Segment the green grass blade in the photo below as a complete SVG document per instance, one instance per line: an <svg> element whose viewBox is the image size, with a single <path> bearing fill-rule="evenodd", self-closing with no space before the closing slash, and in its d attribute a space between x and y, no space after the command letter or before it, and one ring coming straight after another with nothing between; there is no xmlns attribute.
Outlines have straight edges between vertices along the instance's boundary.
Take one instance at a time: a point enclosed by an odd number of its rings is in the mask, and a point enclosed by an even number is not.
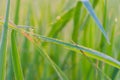
<svg viewBox="0 0 120 80"><path fill-rule="evenodd" d="M81 2L77 2L77 4L74 10L74 18L73 16L74 20L74 24L72 36L72 40L76 43L78 43L79 33L80 29L79 31L80 25L80 16L82 3ZM74 51L69 52L72 54L71 57L72 55L72 65L74 65L72 71L72 79L75 80L76 80L77 76L77 65L76 64L77 60L77 56ZM69 53L67 54L70 55Z"/></svg>
<svg viewBox="0 0 120 80"><path fill-rule="evenodd" d="M7 5L6 10L5 21L3 27L2 35L0 47L0 80L5 80L6 64L6 57L7 53L6 55L7 43L7 34L8 30L7 32L8 28L9 15L10 5L10 0L7 0L7 4L5 5Z"/></svg>
<svg viewBox="0 0 120 80"><path fill-rule="evenodd" d="M80 12L82 4L83 3L79 2L77 3L74 13L75 11L74 16L74 25L72 37L73 41L76 42L78 41L79 29L80 25L79 27L80 23L79 25L80 19Z"/></svg>
<svg viewBox="0 0 120 80"><path fill-rule="evenodd" d="M93 9L96 7L99 1L100 0L95 0L97 1L93 1Z"/></svg>
<svg viewBox="0 0 120 80"><path fill-rule="evenodd" d="M23 70L23 75L26 76L27 75L26 70L27 70L29 64L29 57L30 57L30 54L29 53L30 53L30 41L26 37L23 39L22 48L21 48L21 53L20 56L21 56L21 66L22 66L22 70ZM32 11L31 11L31 1L29 2L29 4L28 4L28 12L27 12L27 16L26 16L26 26L30 26L30 24L31 22L30 21L31 19L30 18L32 16L31 13ZM28 29L25 30L29 31ZM28 77L32 79L31 77ZM29 74L28 76L30 76ZM29 70L29 69L28 69ZM29 72L29 71L28 72Z"/></svg>
<svg viewBox="0 0 120 80"><path fill-rule="evenodd" d="M90 14L86 15L82 24L81 25L80 29L86 28L85 27L88 23L90 20L90 15L88 15ZM93 9L95 9L99 1L99 0L95 1L93 3Z"/></svg>
<svg viewBox="0 0 120 80"><path fill-rule="evenodd" d="M116 31L116 21L114 26L113 24L112 30L111 39L111 49L113 53L113 51L114 43ZM119 72L119 69L115 68L114 68L112 73L111 74L111 79L114 80L115 80L116 77ZM118 56L117 58L120 62L119 54L118 52Z"/></svg>
<svg viewBox="0 0 120 80"><path fill-rule="evenodd" d="M48 35L48 36L53 37L57 35L65 26L70 19L72 18L73 14L74 8L73 8L69 10L61 16L58 16L61 18L59 19L54 23L53 22L52 28Z"/></svg>
<svg viewBox="0 0 120 80"><path fill-rule="evenodd" d="M107 14L107 1L105 0L104 7L103 20L103 25L106 30L107 27L107 17L108 19ZM107 47L105 45L106 43L103 35L102 34L101 41L101 45L100 43L101 51L105 51L104 48L105 47Z"/></svg>
<svg viewBox="0 0 120 80"><path fill-rule="evenodd" d="M16 37L16 31L14 30L12 30L11 35L11 40L12 54L11 53L12 57L13 69L14 70L15 78L17 80L24 80L21 66L20 58L19 54L17 50ZM19 16L19 10L20 4L20 0L17 0L17 3L15 15L15 21L14 19L15 24L18 24Z"/></svg>
<svg viewBox="0 0 120 80"><path fill-rule="evenodd" d="M20 5L20 0L17 0L16 4L16 8L14 20L14 23L17 25L19 21L19 17Z"/></svg>
<svg viewBox="0 0 120 80"><path fill-rule="evenodd" d="M37 45L39 44L32 40L29 41L33 42L36 47L39 51L42 56L43 56L46 61L48 61L48 62L53 68L56 72L60 78L62 80L68 80L67 76L66 76L62 71L54 62L49 56L46 52L44 52L42 48L41 49L40 45ZM19 29L16 30L19 32ZM26 38L28 38L27 36ZM23 31L23 33L24 33L24 32ZM32 37L32 39L33 39L33 38Z"/></svg>
<svg viewBox="0 0 120 80"><path fill-rule="evenodd" d="M119 69L118 68L114 68L112 73L111 78L112 80L116 80L115 79L119 71Z"/></svg>
<svg viewBox="0 0 120 80"><path fill-rule="evenodd" d="M109 44L110 42L110 41L107 34L104 29L102 25L96 15L89 1L87 0L86 1L82 1L84 5L90 14L93 18L97 24L99 28L103 34Z"/></svg>
<svg viewBox="0 0 120 80"><path fill-rule="evenodd" d="M54 69L57 73L61 80L68 80L67 76L62 72L60 68L56 65L45 51L42 51L44 50L40 48L38 44L37 47L38 48L40 53L44 58L44 60L45 58L48 62Z"/></svg>
<svg viewBox="0 0 120 80"><path fill-rule="evenodd" d="M36 36L36 37L48 42L52 42L57 44L65 46L71 50L77 51L81 50L86 52L85 55L92 58L102 61L117 68L120 68L120 62L113 58L109 56L104 54L105 53L99 52L97 51L86 47L80 46L73 44L64 42L56 39L42 36L35 34L33 35Z"/></svg>
<svg viewBox="0 0 120 80"><path fill-rule="evenodd" d="M62 71L54 62L49 56L46 52L43 51L43 49L40 49L42 48L38 45L39 44L32 40L29 41L33 42L36 47L39 51L42 56L43 56L46 61L48 61L48 62L53 68L56 72L60 78L62 80L68 80L67 76L62 72ZM28 38L27 36L26 38ZM19 30L18 31L19 33Z"/></svg>
<svg viewBox="0 0 120 80"><path fill-rule="evenodd" d="M12 31L11 35L11 39L12 51L12 55L11 53L12 57L12 62L15 76L16 80L24 80L23 77L22 69L21 68L20 57L17 50L17 45L15 44L16 42L16 36L15 38L16 34L15 33L17 32L13 31Z"/></svg>
<svg viewBox="0 0 120 80"><path fill-rule="evenodd" d="M8 67L7 79L5 80L13 80L14 73L13 70L12 59L11 50L9 55L9 59L8 64L9 62Z"/></svg>

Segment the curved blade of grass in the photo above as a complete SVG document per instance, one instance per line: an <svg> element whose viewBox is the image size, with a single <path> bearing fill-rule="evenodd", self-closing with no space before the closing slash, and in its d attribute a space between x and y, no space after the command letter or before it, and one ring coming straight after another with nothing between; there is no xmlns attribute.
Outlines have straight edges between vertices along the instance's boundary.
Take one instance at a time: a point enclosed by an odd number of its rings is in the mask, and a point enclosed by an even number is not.
<svg viewBox="0 0 120 80"><path fill-rule="evenodd" d="M29 36L27 32L29 31L25 32L23 31L25 30L20 29L16 29L17 31L22 33L26 38L36 45L36 46L39 50L39 51L41 54L48 62L53 68L56 72L60 78L62 80L68 80L67 76L63 73L61 69L54 63L47 53L44 52L41 48L35 41L37 39L30 37L32 36ZM30 32L30 34L31 34L31 33Z"/></svg>
<svg viewBox="0 0 120 80"><path fill-rule="evenodd" d="M69 43L64 42L56 39L42 36L41 35L33 34L33 36L38 37L36 38L41 39L48 42L52 42L57 44L65 46L71 50L77 51L82 50L85 52L88 52L84 54L87 56L95 59L97 59L103 61L106 63L108 63L108 64L113 66L117 68L120 68L120 62L119 62L111 57L106 55L103 53L93 50L92 49L81 46L76 45ZM23 33L24 30L18 29L15 25L14 27L16 27L15 30L18 30L16 31L21 32L21 30L23 35L26 35L24 34ZM24 32L30 34L28 33L32 34L30 32L26 31L27 32ZM47 60L49 60L48 58ZM52 64L51 62L50 64Z"/></svg>
<svg viewBox="0 0 120 80"><path fill-rule="evenodd" d="M11 42L12 52L11 56L12 54L12 60L13 66L15 77L16 80L24 80L21 66L20 58L19 54L17 50L16 37L16 31L14 30L12 30L11 35ZM17 0L16 10L15 15L15 20L14 21L17 26L19 19L19 10L20 4L20 0Z"/></svg>
<svg viewBox="0 0 120 80"><path fill-rule="evenodd" d="M73 8L69 10L61 16L58 17L61 18L57 20L52 26L52 28L48 35L48 36L53 37L59 33L64 27L71 18L72 18L73 14L74 8Z"/></svg>
<svg viewBox="0 0 120 80"><path fill-rule="evenodd" d="M38 49L40 53L44 58L44 59L48 61L48 62L53 68L56 72L60 78L62 80L68 80L67 76L63 73L61 69L54 63L47 53L44 52L42 48L41 50L41 47L36 43L34 38L30 37L28 34L23 31L21 32L27 39L28 37L28 41L29 40L33 43L35 44L36 48L38 48ZM18 33L20 30L17 29Z"/></svg>
<svg viewBox="0 0 120 80"><path fill-rule="evenodd" d="M105 53L99 52L98 51L82 46L76 45L69 43L64 42L56 39L42 36L41 35L33 34L33 36L36 36L38 38L48 42L52 42L60 45L65 46L71 50L73 50L79 52L79 50L83 50L82 51L86 52L85 55L92 58L100 60L100 61L104 61L104 62L117 68L120 68L120 62L113 58L109 56L104 54Z"/></svg>
<svg viewBox="0 0 120 80"><path fill-rule="evenodd" d="M48 61L48 62L54 69L57 73L61 80L68 80L67 76L63 73L61 69L56 65L45 51L43 51L43 50L40 46L35 43L35 44L37 47L40 53L44 58L44 59Z"/></svg>
<svg viewBox="0 0 120 80"><path fill-rule="evenodd" d="M5 80L6 64L6 57L7 53L6 55L7 41L7 34L8 26L9 16L10 4L10 0L7 0L7 4L5 5L7 5L6 9L5 22L3 26L2 36L1 40L0 49L0 80Z"/></svg>
<svg viewBox="0 0 120 80"><path fill-rule="evenodd" d="M76 6L74 10L74 18L73 16L74 20L74 24L72 36L72 40L76 43L78 42L79 35L79 31L80 25L79 27L80 23L80 16L82 3L78 1ZM67 52L73 54L71 55L72 57L72 65L74 65L72 71L72 80L76 80L77 78L77 67L76 63L77 59L77 56L74 51L69 51L71 52ZM71 54L69 54L69 55L70 55Z"/></svg>
<svg viewBox="0 0 120 80"><path fill-rule="evenodd" d="M85 29L85 27L88 23L90 19L90 15L88 14L87 14L84 19L83 23L82 23L80 28L82 31L84 27ZM93 9L95 9L99 1L100 0L95 1L95 0L93 2Z"/></svg>
<svg viewBox="0 0 120 80"><path fill-rule="evenodd" d="M111 44L111 48L113 48L114 44L115 35L116 31L116 25L114 25L112 29ZM115 79L119 71L119 69L115 68L114 67L112 74L111 72L111 76L112 80L116 80ZM119 54L118 57L116 58L120 61ZM116 24L116 23L115 22L115 24ZM113 51L112 50L112 52L113 52ZM119 53L120 54L119 52L118 55Z"/></svg>
<svg viewBox="0 0 120 80"><path fill-rule="evenodd" d="M103 25L106 30L107 26L107 1L105 0L104 7L103 20ZM100 45L101 51L105 51L104 48L105 46L106 48L105 44L106 44L103 34L101 37L101 41Z"/></svg>
<svg viewBox="0 0 120 80"><path fill-rule="evenodd" d="M87 0L86 0L82 1L82 2L90 14L93 18L97 24L99 28L103 34L109 44L110 44L110 41L107 34L104 29L102 25L96 15L89 1Z"/></svg>
<svg viewBox="0 0 120 80"><path fill-rule="evenodd" d="M23 75L21 67L20 59L17 49L16 50L17 46L15 45L16 41L16 37L14 36L16 36L14 31L13 30L11 34L11 38L12 50L12 55L11 53L12 57L12 60L14 72L16 80L24 80L23 77ZM13 34L14 34L14 35L13 36Z"/></svg>

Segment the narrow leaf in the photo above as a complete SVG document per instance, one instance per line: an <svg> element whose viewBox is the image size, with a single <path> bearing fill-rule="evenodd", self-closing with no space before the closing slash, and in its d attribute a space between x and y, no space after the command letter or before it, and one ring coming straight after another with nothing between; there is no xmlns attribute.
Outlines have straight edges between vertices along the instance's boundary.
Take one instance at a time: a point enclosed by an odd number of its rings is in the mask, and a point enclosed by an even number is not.
<svg viewBox="0 0 120 80"><path fill-rule="evenodd" d="M35 43L37 48L38 48L40 53L44 58L47 62L48 60L48 62L53 68L57 73L61 80L68 80L67 76L63 73L61 69L57 66L49 56L39 45Z"/></svg>
<svg viewBox="0 0 120 80"><path fill-rule="evenodd" d="M35 39L37 38L33 38L30 36L29 35L27 32L22 31L21 33L29 40L33 43L35 44L36 48L38 48L38 49L40 53L44 58L44 60L45 58L48 62L53 68L56 72L60 78L62 80L68 80L67 76L62 72L62 71L54 62L49 56L46 52L42 51L44 50L42 49L41 48L38 44L38 43L35 42ZM19 33L19 29L17 29L18 31ZM26 37L26 35L27 35L27 36ZM31 39L33 40L30 40Z"/></svg>
<svg viewBox="0 0 120 80"><path fill-rule="evenodd" d="M20 57L17 49L16 36L16 31L14 30L12 30L11 35L11 42L12 52L11 56L12 54L12 62L14 71L15 77L16 80L23 80L23 78L24 80L21 66ZM16 25L18 24L19 20L19 12L20 4L20 0L17 0L16 10L15 15L15 20L14 21Z"/></svg>
<svg viewBox="0 0 120 80"><path fill-rule="evenodd" d="M52 28L48 35L48 36L53 37L59 33L65 26L70 19L72 18L73 14L74 8L73 8L69 10L61 16L58 16L59 19L55 21L57 22L53 23Z"/></svg>
<svg viewBox="0 0 120 80"><path fill-rule="evenodd" d="M12 31L11 35L11 39L12 49L12 55L11 53L12 57L12 62L15 76L16 80L23 80L23 75L21 67L20 58L20 57L17 50L17 45L14 43L16 43L16 39L15 35L16 37L15 31Z"/></svg>
<svg viewBox="0 0 120 80"><path fill-rule="evenodd" d="M109 44L110 44L110 41L107 34L104 29L102 25L96 15L89 1L87 0L83 0L82 2L90 14L93 18L97 24L99 28L103 34Z"/></svg>
<svg viewBox="0 0 120 80"><path fill-rule="evenodd" d="M10 4L10 0L7 0L6 6L7 4L6 10L5 21L4 22L2 34L0 48L0 80L5 80L6 64L6 57L7 53L6 55L7 43L7 38L8 26L9 16Z"/></svg>
<svg viewBox="0 0 120 80"><path fill-rule="evenodd" d="M83 50L82 51L86 52L85 55L92 58L100 60L100 61L104 61L104 62L117 68L120 68L120 62L113 58L109 56L104 54L105 53L99 52L97 51L86 47L73 44L64 42L56 39L42 36L36 34L32 34L38 38L48 42L52 42L66 47L70 49L71 50L73 50L79 52L79 50Z"/></svg>

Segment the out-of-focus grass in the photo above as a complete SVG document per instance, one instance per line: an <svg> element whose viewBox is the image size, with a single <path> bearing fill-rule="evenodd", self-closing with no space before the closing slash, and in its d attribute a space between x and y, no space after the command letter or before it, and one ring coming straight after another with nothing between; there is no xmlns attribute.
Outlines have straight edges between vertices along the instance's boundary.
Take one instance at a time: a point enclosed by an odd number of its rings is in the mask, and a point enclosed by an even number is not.
<svg viewBox="0 0 120 80"><path fill-rule="evenodd" d="M82 3L81 1L73 0L34 0L36 1L30 0L11 0L10 13L6 13L10 15L8 32L10 34L11 32L11 40L9 36L4 42L8 41L7 50L7 56L4 52L7 58L7 65L5 61L2 61L4 57L0 56L1 63L4 63L7 67L3 69L7 73L5 74L0 72L0 76L5 75L6 80L24 80L22 79L29 80L56 80L60 79L67 80L65 79L74 80L107 80L105 79L119 80L120 56L120 44L119 39L120 41L119 22L119 6L120 0L90 0L89 3ZM2 32L2 25L7 22L4 22L5 10L4 6L6 2L5 0L0 0L0 28L0 32ZM107 43L109 36L110 44ZM1 37L2 44L4 43ZM1 52L0 55L4 53ZM3 46L0 47L3 48ZM11 50L12 47L12 52ZM3 80L5 79L0 79Z"/></svg>
<svg viewBox="0 0 120 80"><path fill-rule="evenodd" d="M5 79L5 75L7 70L6 69L6 64L7 52L6 54L7 50L7 40L8 26L9 18L10 4L10 0L6 0L6 9L4 21L3 27L1 40L0 45L0 65L1 63L0 70L0 79L3 80Z"/></svg>

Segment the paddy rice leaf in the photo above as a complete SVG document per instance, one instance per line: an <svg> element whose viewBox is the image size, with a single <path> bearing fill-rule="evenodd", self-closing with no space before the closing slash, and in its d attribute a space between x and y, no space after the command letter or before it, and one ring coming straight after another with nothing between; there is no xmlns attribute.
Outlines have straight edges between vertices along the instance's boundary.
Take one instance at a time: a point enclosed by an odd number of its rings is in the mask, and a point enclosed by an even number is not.
<svg viewBox="0 0 120 80"><path fill-rule="evenodd" d="M13 68L15 76L15 79L18 80L24 80L23 75L22 69L21 66L20 58L17 47L16 38L16 31L13 29L11 33L11 42L12 54L11 52L12 60ZM17 2L16 7L15 16L14 23L17 25L19 21L19 16L20 4L20 0L17 0L16 4Z"/></svg>
<svg viewBox="0 0 120 80"><path fill-rule="evenodd" d="M21 67L20 58L20 57L17 50L17 45L15 45L16 40L15 42L16 38L14 37L16 36L14 31L10 34L12 34L11 37L12 37L11 41L12 47L12 54L11 52L12 58L12 62L15 76L16 79L23 80L23 75ZM13 34L14 34L14 35L13 36Z"/></svg>
<svg viewBox="0 0 120 80"><path fill-rule="evenodd" d="M43 36L35 34L33 34L33 36L37 36L36 37L45 41L55 43L66 47L71 50L73 50L79 52L80 52L80 50L84 51L86 56L99 60L104 62L117 68L120 68L120 62L113 58L101 52L94 50L93 49L82 46L69 43L64 42L56 39Z"/></svg>
<svg viewBox="0 0 120 80"><path fill-rule="evenodd" d="M98 18L93 9L89 1L90 0L82 0L82 2L86 8L87 10L93 18L96 23L103 34L109 44L110 44L110 41L107 34L104 29Z"/></svg>
<svg viewBox="0 0 120 80"><path fill-rule="evenodd" d="M48 62L53 68L56 72L57 73L61 80L68 80L67 76L63 73L63 72L56 64L49 56L38 44L37 42L36 44L36 37L33 37L33 38L28 34L29 32L24 30L25 29L19 29L16 27L15 31L16 29L16 31L21 33L23 35L34 44L39 51L40 52L40 56L41 54L47 62L48 60ZM15 26L14 25L14 27L15 27ZM30 33L30 34L31 34L32 33Z"/></svg>
<svg viewBox="0 0 120 80"><path fill-rule="evenodd" d="M1 40L0 47L0 80L5 80L6 64L6 60L7 54L6 55L7 44L7 40L8 26L9 16L10 4L10 0L5 0L7 1L6 4L6 9L5 22L3 24L3 28Z"/></svg>
<svg viewBox="0 0 120 80"><path fill-rule="evenodd" d="M54 62L49 56L38 44L34 43L38 49L40 53L40 55L42 55L47 62L51 65L56 72L60 78L62 80L68 80L68 78L67 77L59 67L60 66L57 66Z"/></svg>
<svg viewBox="0 0 120 80"><path fill-rule="evenodd" d="M66 12L61 16L57 16L59 17L59 19L55 21L52 25L51 31L49 32L48 36L53 37L55 36L64 28L68 21L70 21L71 17L72 18L74 10L74 8L72 8Z"/></svg>

